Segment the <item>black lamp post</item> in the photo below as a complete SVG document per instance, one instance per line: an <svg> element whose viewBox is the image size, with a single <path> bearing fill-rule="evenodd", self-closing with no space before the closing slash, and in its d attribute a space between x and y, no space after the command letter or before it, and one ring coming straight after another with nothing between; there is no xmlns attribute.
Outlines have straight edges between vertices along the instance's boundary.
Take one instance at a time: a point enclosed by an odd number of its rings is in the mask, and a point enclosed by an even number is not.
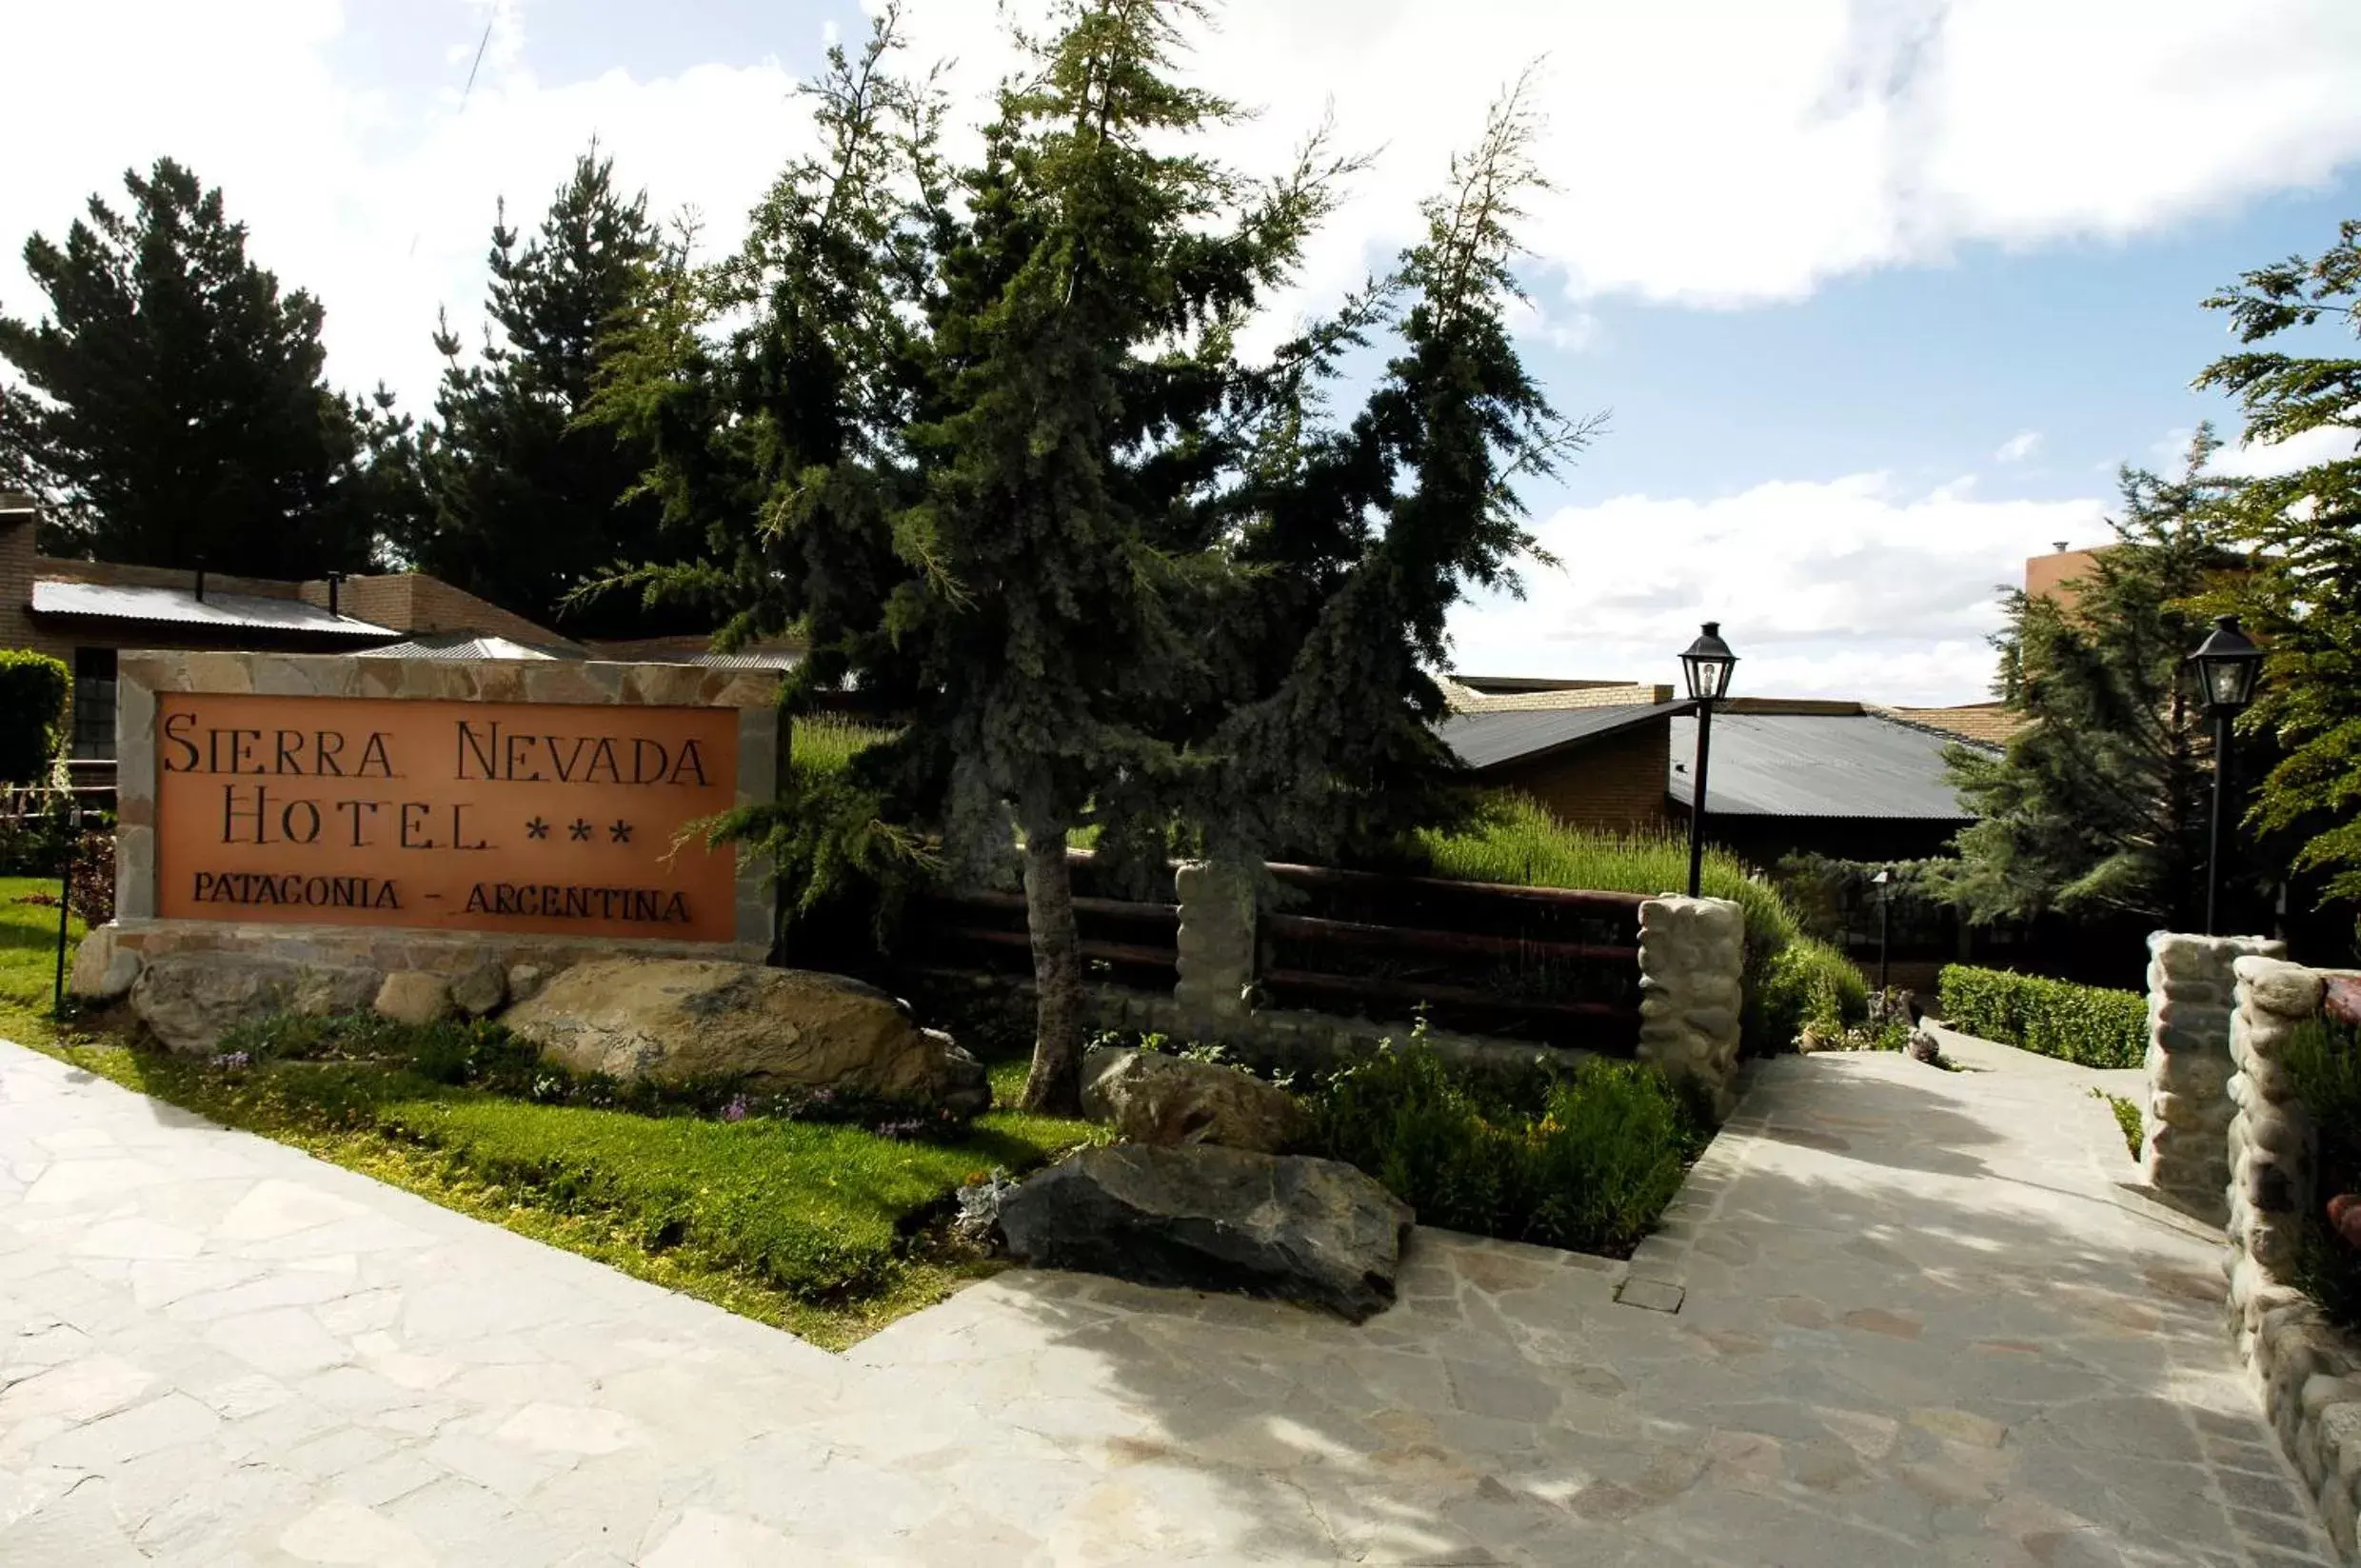
<svg viewBox="0 0 2361 1568"><path fill-rule="evenodd" d="M2205 934L2217 934L2217 906L2223 880L2223 858L2232 755L2233 719L2252 702L2263 652L2241 632L2234 616L2224 615L2186 662L2194 668L2213 724L2214 775L2205 901Z"/></svg>
<svg viewBox="0 0 2361 1568"><path fill-rule="evenodd" d="M1718 622L1703 623L1700 636L1680 655L1689 697L1696 705L1697 724L1693 792L1688 895L1693 898L1700 895L1703 829L1706 815L1711 714L1715 702L1725 696L1736 658L1720 636Z"/></svg>
<svg viewBox="0 0 2361 1568"><path fill-rule="evenodd" d="M1871 880L1876 890L1879 920L1879 989L1881 994L1890 989L1890 911L1889 895L1892 877L1890 868L1881 868Z"/></svg>

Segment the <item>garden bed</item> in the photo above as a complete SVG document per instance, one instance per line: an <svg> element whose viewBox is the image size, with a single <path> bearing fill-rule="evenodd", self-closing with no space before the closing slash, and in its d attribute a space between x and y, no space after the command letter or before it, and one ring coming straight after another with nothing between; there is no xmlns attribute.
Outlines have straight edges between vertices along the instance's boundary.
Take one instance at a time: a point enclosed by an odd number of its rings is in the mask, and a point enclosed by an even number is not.
<svg viewBox="0 0 2361 1568"><path fill-rule="evenodd" d="M1088 1123L1004 1110L947 1125L893 1106L837 1103L823 1092L796 1101L745 1099L715 1084L671 1096L549 1071L494 1024L404 1026L366 1018L277 1022L226 1039L217 1056L199 1060L109 1043L64 1042L51 1047L73 1063L233 1127L269 1137L452 1207L839 1349L998 1266L981 1254L949 1246L936 1228L958 1188L999 1169L1022 1172L1098 1136ZM1013 1101L1022 1082L1022 1062L994 1070L996 1100Z"/></svg>

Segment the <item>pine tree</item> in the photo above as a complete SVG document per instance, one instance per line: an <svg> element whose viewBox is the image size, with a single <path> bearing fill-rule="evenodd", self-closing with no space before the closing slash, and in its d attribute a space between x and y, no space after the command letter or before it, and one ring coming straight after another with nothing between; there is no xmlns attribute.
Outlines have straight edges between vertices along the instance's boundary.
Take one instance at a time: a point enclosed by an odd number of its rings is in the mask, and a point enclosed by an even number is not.
<svg viewBox="0 0 2361 1568"><path fill-rule="evenodd" d="M585 420L613 347L647 298L651 280L668 262L643 193L626 197L614 188L612 163L593 150L578 158L532 239L523 244L502 210L493 228L487 311L500 335L487 334L480 363L462 364L460 342L446 327L435 343L448 362L420 463L433 507L402 543L417 566L543 625L582 635L624 636L670 630L694 619L649 609L633 595L585 593L624 566L664 562L684 553L665 533L663 502L639 488L651 454L646 445L610 425Z"/></svg>
<svg viewBox="0 0 2361 1568"><path fill-rule="evenodd" d="M2249 348L2216 360L2196 382L2239 397L2249 444L2274 444L2316 431L2331 431L2335 455L2291 474L2239 485L2226 506L2232 537L2251 553L2234 602L2268 652L2260 696L2244 727L2273 737L2283 755L2265 780L2254 818L2260 825L2302 836L2296 866L2324 876L2328 899L2361 903L2361 360ZM2313 261L2296 257L2252 271L2204 303L2227 311L2241 344L2253 345L2334 321L2361 336L2361 218L2342 223L2337 243Z"/></svg>
<svg viewBox="0 0 2361 1568"><path fill-rule="evenodd" d="M1252 861L1271 852L1370 858L1397 851L1411 829L1448 824L1475 804L1463 772L1434 732L1445 701L1431 672L1449 666L1446 615L1471 587L1515 587L1518 556L1545 561L1525 525L1518 482L1549 475L1590 441L1604 420L1566 421L1524 368L1507 324L1511 307L1523 298L1512 270L1520 199L1548 186L1530 155L1538 128L1528 72L1494 107L1476 149L1453 160L1450 189L1423 206L1427 233L1382 284L1285 354L1257 462L1254 499L1260 512L1237 550L1249 608L1226 635L1259 651L1246 661L1260 688L1239 695L1207 746L1217 782L1204 827L1214 853ZM1399 342L1365 407L1344 429L1321 427L1318 391L1335 358L1390 324Z"/></svg>
<svg viewBox="0 0 2361 1568"><path fill-rule="evenodd" d="M144 564L295 578L368 566L380 511L407 506L401 453L408 433L382 391L368 402L342 398L323 382L322 307L301 289L282 296L276 277L247 259L245 226L228 221L221 192L168 158L147 174L125 173L131 208L120 213L95 194L61 248L37 233L25 244L25 268L49 299L50 314L38 322L0 317L0 351L25 384L0 390L0 468L57 507L45 546L54 551ZM371 472L373 452L394 457L383 472Z"/></svg>
<svg viewBox="0 0 2361 1568"><path fill-rule="evenodd" d="M2213 513L2228 486L2205 470L2218 442L2201 427L2177 479L2125 467L2114 544L2095 555L2071 604L2012 591L2006 626L1994 640L2002 659L1996 694L2024 724L1998 759L1959 747L1950 755L1951 779L1979 820L1958 836L1959 862L1944 877L1945 889L1974 921L2026 920L2049 913L2134 916L2176 931L2201 929L2212 768L2207 714L2183 665L2208 625L2200 601L2235 564ZM2254 872L2251 854L2234 862Z"/></svg>
<svg viewBox="0 0 2361 1568"><path fill-rule="evenodd" d="M1188 149L1191 139L1236 115L1228 102L1170 79L1192 5L1160 0L1075 0L1058 12L1059 31L1032 44L1034 74L1002 87L982 165L963 175L968 213L942 260L922 420L907 435L924 495L897 520L905 554L924 568L895 604L893 625L925 650L920 722L900 744L906 756L947 769L946 826L956 842L1003 845L1010 814L1020 831L1039 1010L1028 1107L1068 1111L1079 1105L1083 996L1067 859L1069 837L1101 793L1177 766L1171 715L1210 689L1206 645L1187 614L1200 583L1222 572L1221 535L1235 504L1222 433L1234 380L1233 330L1263 290L1283 277L1329 198L1316 162L1261 191Z"/></svg>

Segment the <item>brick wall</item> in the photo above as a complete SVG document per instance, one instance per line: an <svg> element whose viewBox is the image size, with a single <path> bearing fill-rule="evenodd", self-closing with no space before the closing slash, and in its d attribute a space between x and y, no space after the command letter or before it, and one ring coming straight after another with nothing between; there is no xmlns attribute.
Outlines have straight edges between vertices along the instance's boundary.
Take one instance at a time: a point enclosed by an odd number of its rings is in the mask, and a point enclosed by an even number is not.
<svg viewBox="0 0 2361 1568"><path fill-rule="evenodd" d="M1488 786L1511 789L1532 796L1555 816L1572 826L1619 832L1659 829L1667 824L1666 797L1670 719L1657 719L1556 754L1485 770L1479 778Z"/></svg>
<svg viewBox="0 0 2361 1568"><path fill-rule="evenodd" d="M460 631L500 636L526 643L555 644L567 641L556 633L431 576L410 573L346 578L337 602L341 613L407 633ZM300 597L306 602L325 608L328 601L327 583L318 579L300 585Z"/></svg>

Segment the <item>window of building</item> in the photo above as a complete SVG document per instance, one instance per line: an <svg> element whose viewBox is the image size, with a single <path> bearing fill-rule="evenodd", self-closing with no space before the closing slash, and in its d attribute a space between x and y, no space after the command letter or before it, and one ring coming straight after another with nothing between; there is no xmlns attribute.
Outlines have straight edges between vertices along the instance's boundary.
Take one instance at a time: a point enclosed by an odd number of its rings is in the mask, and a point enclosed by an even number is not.
<svg viewBox="0 0 2361 1568"><path fill-rule="evenodd" d="M117 657L115 648L77 648L74 652L70 758L112 760L115 756L115 729Z"/></svg>

